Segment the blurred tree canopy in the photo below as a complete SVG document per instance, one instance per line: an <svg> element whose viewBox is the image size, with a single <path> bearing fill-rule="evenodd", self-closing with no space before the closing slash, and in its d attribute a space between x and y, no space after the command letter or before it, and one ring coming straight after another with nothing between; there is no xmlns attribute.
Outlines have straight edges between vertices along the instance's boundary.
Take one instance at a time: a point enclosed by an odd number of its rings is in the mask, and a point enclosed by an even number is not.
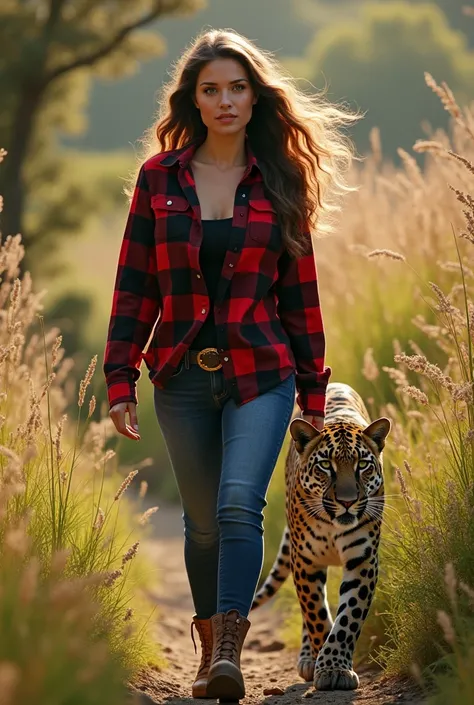
<svg viewBox="0 0 474 705"><path fill-rule="evenodd" d="M301 14L316 23L320 21L321 14L325 12L329 7L333 11L347 15L354 12L354 8L359 9L366 0L296 0ZM442 9L448 19L449 23L453 28L461 30L466 34L469 46L474 46L474 22L469 22L464 12L464 7L473 5L472 0L432 0L431 4L435 5ZM406 0L411 4L428 4L427 0ZM390 2L393 0L379 0L380 3L386 2Z"/></svg>
<svg viewBox="0 0 474 705"><path fill-rule="evenodd" d="M436 5L442 9L448 19L451 26L456 29L461 30L465 33L470 47L474 47L474 22L464 14L463 8L473 4L470 0L434 0ZM426 4L426 0L411 0L412 3L417 4Z"/></svg>
<svg viewBox="0 0 474 705"><path fill-rule="evenodd" d="M265 49L288 55L299 54L314 35L314 24L298 13L298 0L207 0L206 8L199 12L182 17L169 16L159 22L160 33L166 37L167 52L141 66L139 76L128 77L112 82L106 82L99 79L93 82L89 114L89 129L81 134L63 139L63 143L81 149L107 151L128 148L135 143L152 121L156 106L157 93L168 78L171 64L181 56L185 48L200 31L211 28L231 28L252 40Z"/></svg>
<svg viewBox="0 0 474 705"><path fill-rule="evenodd" d="M330 99L344 102L367 114L354 129L352 134L361 152L369 148L369 131L374 126L381 127L384 154L394 156L398 147L410 149L416 139L421 137L421 125L428 117L438 126L446 125L447 117L438 100L425 85L424 72L429 71L437 81L446 81L462 102L473 97L474 77L474 54L468 50L464 35L450 28L445 16L439 8L429 3L390 2L365 4L357 20L328 26L316 33L303 58L292 58L285 61L288 67L297 76L306 79L319 88L327 86Z"/></svg>
<svg viewBox="0 0 474 705"><path fill-rule="evenodd" d="M0 7L0 88L2 99L0 103L0 131L3 147L9 152L0 176L0 190L7 205L3 219L3 231L6 235L21 232L26 249L23 267L32 270L48 267L53 273L58 239L76 232L94 208L100 208L101 202L78 177L76 165L66 152L57 150L58 133L73 134L84 128L91 77L98 76L112 79L134 73L141 62L163 52L165 43L157 32L143 30L159 18L175 14L194 12L205 4L204 0L85 0L2 0Z"/></svg>

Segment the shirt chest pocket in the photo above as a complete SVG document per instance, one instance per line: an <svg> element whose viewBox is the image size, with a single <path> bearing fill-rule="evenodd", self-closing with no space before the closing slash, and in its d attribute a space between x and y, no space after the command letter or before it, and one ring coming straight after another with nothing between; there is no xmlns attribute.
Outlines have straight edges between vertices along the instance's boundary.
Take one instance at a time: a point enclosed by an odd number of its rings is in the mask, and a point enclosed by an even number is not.
<svg viewBox="0 0 474 705"><path fill-rule="evenodd" d="M249 199L248 235L250 239L261 245L277 248L281 245L281 233L276 212L270 200L266 199Z"/></svg>
<svg viewBox="0 0 474 705"><path fill-rule="evenodd" d="M167 196L163 194L157 194L151 197L151 206L154 212L156 221L155 232L157 242L174 241L188 242L192 221L193 212L189 203L183 196Z"/></svg>

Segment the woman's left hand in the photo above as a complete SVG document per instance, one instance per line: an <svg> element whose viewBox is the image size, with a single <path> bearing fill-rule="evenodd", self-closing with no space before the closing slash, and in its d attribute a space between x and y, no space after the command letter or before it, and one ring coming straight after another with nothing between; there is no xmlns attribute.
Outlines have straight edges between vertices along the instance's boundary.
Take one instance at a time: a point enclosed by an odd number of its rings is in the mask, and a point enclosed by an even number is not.
<svg viewBox="0 0 474 705"><path fill-rule="evenodd" d="M303 414L302 417L303 419L313 425L318 431L322 431L324 427L324 419L316 416Z"/></svg>

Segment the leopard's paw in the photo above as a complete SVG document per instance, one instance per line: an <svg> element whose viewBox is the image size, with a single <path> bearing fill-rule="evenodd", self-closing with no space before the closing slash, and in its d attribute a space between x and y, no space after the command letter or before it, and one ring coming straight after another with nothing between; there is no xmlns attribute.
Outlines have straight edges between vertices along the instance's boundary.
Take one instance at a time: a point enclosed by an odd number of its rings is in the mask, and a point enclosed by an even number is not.
<svg viewBox="0 0 474 705"><path fill-rule="evenodd" d="M313 684L316 690L352 690L357 688L359 684L359 679L357 675L354 671L340 668L321 667L315 669L314 672Z"/></svg>
<svg viewBox="0 0 474 705"><path fill-rule="evenodd" d="M297 667L298 675L306 682L310 682L313 680L315 665L315 660L306 654L305 656L300 656L298 660Z"/></svg>

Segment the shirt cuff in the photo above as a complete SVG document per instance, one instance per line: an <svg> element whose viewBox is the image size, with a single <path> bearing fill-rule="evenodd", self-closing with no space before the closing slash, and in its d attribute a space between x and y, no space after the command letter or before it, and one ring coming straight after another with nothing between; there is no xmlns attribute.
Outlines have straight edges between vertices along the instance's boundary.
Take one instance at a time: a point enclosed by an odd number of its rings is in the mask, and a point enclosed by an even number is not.
<svg viewBox="0 0 474 705"><path fill-rule="evenodd" d="M327 385L321 385L317 391L311 391L305 390L298 393L296 400L303 414L308 415L312 415L324 419L325 415L326 395L326 389Z"/></svg>
<svg viewBox="0 0 474 705"><path fill-rule="evenodd" d="M124 402L132 402L138 405L138 401L136 391L136 386L126 381L110 385L107 389L109 405L109 410L116 404Z"/></svg>

